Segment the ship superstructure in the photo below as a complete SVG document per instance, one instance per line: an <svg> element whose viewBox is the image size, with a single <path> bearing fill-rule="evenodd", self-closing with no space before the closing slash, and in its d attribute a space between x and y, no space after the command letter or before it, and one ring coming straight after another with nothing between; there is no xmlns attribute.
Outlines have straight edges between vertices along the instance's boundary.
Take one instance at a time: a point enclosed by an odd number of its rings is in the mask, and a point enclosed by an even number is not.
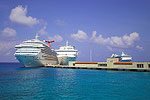
<svg viewBox="0 0 150 100"><path fill-rule="evenodd" d="M68 62L71 61L76 61L77 56L78 54L78 50L76 50L74 46L69 45L68 41L66 41L66 45L64 46L60 46L58 50L55 50L57 54L58 61L60 65L68 65Z"/></svg>
<svg viewBox="0 0 150 100"><path fill-rule="evenodd" d="M121 55L113 54L112 54L111 58L119 58L119 61L122 62L128 62L132 61L132 57L128 55L123 52L122 53Z"/></svg>
<svg viewBox="0 0 150 100"><path fill-rule="evenodd" d="M56 64L58 63L58 59L57 58L56 53L52 48L51 50L50 43L48 40L49 46L44 42L48 42L46 41L42 41L38 40L38 37L40 36L36 35L35 38L35 39L24 41L20 44L15 46L16 50L17 49L15 53L15 55L19 62L23 64L26 67L38 67L47 65ZM53 40L52 42L54 42Z"/></svg>

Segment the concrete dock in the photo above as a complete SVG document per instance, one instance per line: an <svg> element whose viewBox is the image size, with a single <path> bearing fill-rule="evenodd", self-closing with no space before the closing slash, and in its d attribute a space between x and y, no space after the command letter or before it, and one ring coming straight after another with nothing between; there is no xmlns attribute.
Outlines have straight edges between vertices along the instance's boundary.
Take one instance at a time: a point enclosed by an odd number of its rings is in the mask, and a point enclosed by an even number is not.
<svg viewBox="0 0 150 100"><path fill-rule="evenodd" d="M76 67L66 66L62 66L58 65L60 66L56 65L52 65L50 66L44 66L47 68L59 68L72 69L84 69L97 70L107 70L120 71L130 71L143 72L150 72L150 69L135 69L137 68L133 69L121 68L109 68L95 67Z"/></svg>
<svg viewBox="0 0 150 100"><path fill-rule="evenodd" d="M107 70L122 71L131 71L146 72L150 72L150 62L119 62L119 59L117 58L107 58L107 61L105 62L85 62L71 61L70 60L69 65L48 65L44 67L51 68L61 68L76 69L86 69L101 70Z"/></svg>

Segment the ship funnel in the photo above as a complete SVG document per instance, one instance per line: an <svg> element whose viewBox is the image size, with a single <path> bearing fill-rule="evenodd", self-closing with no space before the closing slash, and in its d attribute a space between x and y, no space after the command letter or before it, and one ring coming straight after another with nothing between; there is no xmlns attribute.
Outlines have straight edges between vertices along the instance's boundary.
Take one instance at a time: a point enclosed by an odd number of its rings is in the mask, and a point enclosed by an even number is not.
<svg viewBox="0 0 150 100"><path fill-rule="evenodd" d="M44 40L44 42L48 42L48 46L50 47L50 43L54 42L54 40L50 41Z"/></svg>

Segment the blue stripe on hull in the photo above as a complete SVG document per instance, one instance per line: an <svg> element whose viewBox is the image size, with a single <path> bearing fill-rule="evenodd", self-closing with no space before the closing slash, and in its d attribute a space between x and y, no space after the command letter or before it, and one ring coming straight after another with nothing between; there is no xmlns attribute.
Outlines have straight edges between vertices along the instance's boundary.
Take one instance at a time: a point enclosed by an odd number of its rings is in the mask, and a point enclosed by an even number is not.
<svg viewBox="0 0 150 100"><path fill-rule="evenodd" d="M65 64L68 65L69 61L76 61L76 57L67 57L66 60Z"/></svg>
<svg viewBox="0 0 150 100"><path fill-rule="evenodd" d="M37 56L24 55L16 55L16 57L20 63L24 65L26 67L40 67L44 65L38 60L37 61L35 57Z"/></svg>

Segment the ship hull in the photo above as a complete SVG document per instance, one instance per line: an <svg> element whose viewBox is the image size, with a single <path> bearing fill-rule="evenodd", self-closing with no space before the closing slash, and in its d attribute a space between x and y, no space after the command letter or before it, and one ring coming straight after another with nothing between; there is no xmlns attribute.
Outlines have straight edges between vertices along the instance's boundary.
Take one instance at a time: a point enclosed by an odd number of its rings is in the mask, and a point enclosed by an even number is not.
<svg viewBox="0 0 150 100"><path fill-rule="evenodd" d="M58 61L60 65L68 65L69 61L76 61L76 57L58 57Z"/></svg>
<svg viewBox="0 0 150 100"><path fill-rule="evenodd" d="M56 52L54 50L53 51L49 45L48 45L43 41L38 40L38 34L37 36L36 34L35 39L24 41L20 44L15 46L16 50L17 49L15 53L15 55L19 62L25 66L26 67L40 67L57 64L58 60L57 59Z"/></svg>
<svg viewBox="0 0 150 100"><path fill-rule="evenodd" d="M37 56L33 55L15 55L18 61L26 67L43 67L47 65L52 65L57 64L57 60L51 60L41 59L37 59Z"/></svg>

